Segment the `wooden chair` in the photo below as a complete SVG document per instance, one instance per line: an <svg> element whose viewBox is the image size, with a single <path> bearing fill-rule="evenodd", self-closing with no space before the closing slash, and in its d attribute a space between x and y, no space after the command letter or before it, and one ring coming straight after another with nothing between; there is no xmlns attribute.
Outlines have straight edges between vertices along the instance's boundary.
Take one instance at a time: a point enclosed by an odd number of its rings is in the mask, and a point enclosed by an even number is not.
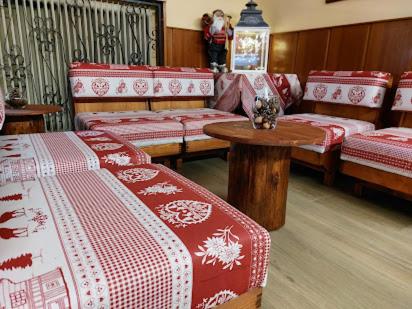
<svg viewBox="0 0 412 309"><path fill-rule="evenodd" d="M374 187L380 189L384 188L390 190L393 194L412 199L412 171L409 176L401 175L402 172L390 172L391 168L390 163L400 158L401 154L395 150L395 152L385 152L389 157L385 160L380 162L376 162L368 158L364 152L365 149L372 151L377 148L384 149L386 143L379 144L379 136L392 131L396 133L396 129L392 128L390 129L379 130L372 132L366 136L354 136L346 140L342 147L342 160L340 166L340 170L343 174L351 176L357 179L354 192L358 195L362 195L362 190L365 185ZM405 140L412 140L412 72L406 72L402 76L396 96L393 108L393 113L399 114L399 128L411 128L408 132L408 136ZM352 146L354 142L363 143L355 147L363 149L363 159L360 163ZM402 146L402 136L398 137L395 135L390 143L397 147ZM412 159L411 162L403 162L400 166L411 169ZM368 148L368 139L378 144L372 148ZM410 159L412 156L412 148L408 144L407 152Z"/></svg>
<svg viewBox="0 0 412 309"><path fill-rule="evenodd" d="M303 103L310 106L312 115L328 116L358 120L370 123L377 127L381 127L381 121L382 111L381 106L385 100L385 96L390 92L385 90L390 89L392 85L392 78L389 73L375 72L342 72L311 71L305 89L305 94ZM296 162L317 170L324 173L323 183L327 185L332 185L334 181L336 173L339 167L339 161L340 149L339 145L334 145L337 146L323 152L310 149L300 148L296 147L292 149L292 159ZM368 89L364 88L368 81L372 84L376 82L381 85L380 89L374 88L379 97L376 97L376 102L369 102L374 98L368 98ZM280 118L281 121L300 117L299 114Z"/></svg>

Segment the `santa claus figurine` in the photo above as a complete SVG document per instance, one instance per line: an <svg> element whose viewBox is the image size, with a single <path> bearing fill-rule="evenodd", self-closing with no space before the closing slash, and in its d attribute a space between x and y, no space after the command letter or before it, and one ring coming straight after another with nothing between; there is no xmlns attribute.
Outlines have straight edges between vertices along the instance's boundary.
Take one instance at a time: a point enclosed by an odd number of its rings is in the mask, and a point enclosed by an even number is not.
<svg viewBox="0 0 412 309"><path fill-rule="evenodd" d="M214 11L212 17L208 14L204 14L202 18L202 25L204 33L204 37L208 44L207 48L209 60L210 68L215 72L227 72L226 63L226 59L228 44L229 40L233 40L233 29L230 23L230 16L227 17L227 22L225 19L225 13L219 9Z"/></svg>

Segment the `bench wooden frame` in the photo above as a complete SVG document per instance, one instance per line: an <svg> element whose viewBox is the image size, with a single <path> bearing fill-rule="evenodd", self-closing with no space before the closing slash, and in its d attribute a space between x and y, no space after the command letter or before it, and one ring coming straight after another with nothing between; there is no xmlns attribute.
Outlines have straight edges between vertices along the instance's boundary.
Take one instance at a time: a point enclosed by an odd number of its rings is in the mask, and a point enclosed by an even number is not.
<svg viewBox="0 0 412 309"><path fill-rule="evenodd" d="M371 108L363 106L359 106L322 102L305 101L302 103L309 105L311 108L311 113L331 116L347 118L365 121L375 124L376 128L380 128L382 126L381 122L385 103L389 101L388 99L392 85L392 77L388 83L383 106L380 108ZM318 153L314 151L294 147L291 156L294 162L304 165L324 173L323 182L326 185L331 186L333 183L339 167L340 148L327 151L324 153Z"/></svg>
<svg viewBox="0 0 412 309"><path fill-rule="evenodd" d="M364 186L371 186L378 189L388 189L393 195L399 195L403 198L412 199L411 189L412 187L412 178L384 171L371 167L348 161L341 161L340 168L340 172L346 175L353 177L357 179L354 189L354 193L361 197ZM399 127L405 127L412 128L412 112L402 112L399 123Z"/></svg>

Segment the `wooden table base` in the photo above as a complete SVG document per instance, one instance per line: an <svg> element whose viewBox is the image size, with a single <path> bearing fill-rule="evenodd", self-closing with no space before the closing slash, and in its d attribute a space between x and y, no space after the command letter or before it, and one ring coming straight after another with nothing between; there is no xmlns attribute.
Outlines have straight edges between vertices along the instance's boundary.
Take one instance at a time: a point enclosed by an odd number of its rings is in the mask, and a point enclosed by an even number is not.
<svg viewBox="0 0 412 309"><path fill-rule="evenodd" d="M30 133L41 133L45 132L45 127L43 115L29 115L31 116L8 117L6 116L5 122L3 127L2 132L5 135L23 134Z"/></svg>
<svg viewBox="0 0 412 309"><path fill-rule="evenodd" d="M228 202L234 206L261 225L270 231L278 229L285 224L286 206L291 147L248 145L244 144L232 143L229 164L229 177Z"/></svg>

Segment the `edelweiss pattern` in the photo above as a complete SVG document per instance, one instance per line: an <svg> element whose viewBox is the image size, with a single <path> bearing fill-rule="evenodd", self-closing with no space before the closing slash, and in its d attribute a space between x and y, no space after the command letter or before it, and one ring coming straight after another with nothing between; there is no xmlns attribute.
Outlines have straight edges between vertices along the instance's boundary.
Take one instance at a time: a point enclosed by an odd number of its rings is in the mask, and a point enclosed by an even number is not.
<svg viewBox="0 0 412 309"><path fill-rule="evenodd" d="M142 181L146 181L152 179L158 175L159 171L157 170L150 169L144 168L131 168L133 169L129 169L121 171L116 174L119 179L129 183L134 183Z"/></svg>
<svg viewBox="0 0 412 309"><path fill-rule="evenodd" d="M98 151L108 151L120 149L122 146L123 148L123 144L113 143L101 143L97 144L91 145L91 148Z"/></svg>
<svg viewBox="0 0 412 309"><path fill-rule="evenodd" d="M182 192L182 189L178 188L174 185L170 184L167 182L162 182L164 183L159 183L152 186L148 187L143 190L142 190L137 194L150 195L155 195L159 193L164 193L162 194L170 195Z"/></svg>
<svg viewBox="0 0 412 309"><path fill-rule="evenodd" d="M176 227L185 227L188 225L201 223L209 218L212 211L212 205L207 203L197 201L187 200L176 200L165 205L161 205L158 207L161 219L165 220L172 224Z"/></svg>
<svg viewBox="0 0 412 309"><path fill-rule="evenodd" d="M228 290L222 290L214 295L213 297L203 299L203 303L197 305L197 308L206 309L210 309L222 304L223 304L234 298L238 296L237 294L232 291Z"/></svg>
<svg viewBox="0 0 412 309"><path fill-rule="evenodd" d="M131 165L130 161L132 160L131 159L126 152L118 152L120 153L116 153L108 154L102 158L105 162L106 163L114 165L124 166L128 166Z"/></svg>
<svg viewBox="0 0 412 309"><path fill-rule="evenodd" d="M234 265L240 266L241 264L240 260L242 260L245 256L240 256L242 245L238 243L239 237L235 235L231 232L232 227L227 227L224 229L218 229L216 233L213 234L213 237L208 237L203 243L205 244L202 246L198 245L200 252L196 252L195 255L203 257L202 264L212 264L213 266L218 262L222 264L224 269L228 269L232 270Z"/></svg>

